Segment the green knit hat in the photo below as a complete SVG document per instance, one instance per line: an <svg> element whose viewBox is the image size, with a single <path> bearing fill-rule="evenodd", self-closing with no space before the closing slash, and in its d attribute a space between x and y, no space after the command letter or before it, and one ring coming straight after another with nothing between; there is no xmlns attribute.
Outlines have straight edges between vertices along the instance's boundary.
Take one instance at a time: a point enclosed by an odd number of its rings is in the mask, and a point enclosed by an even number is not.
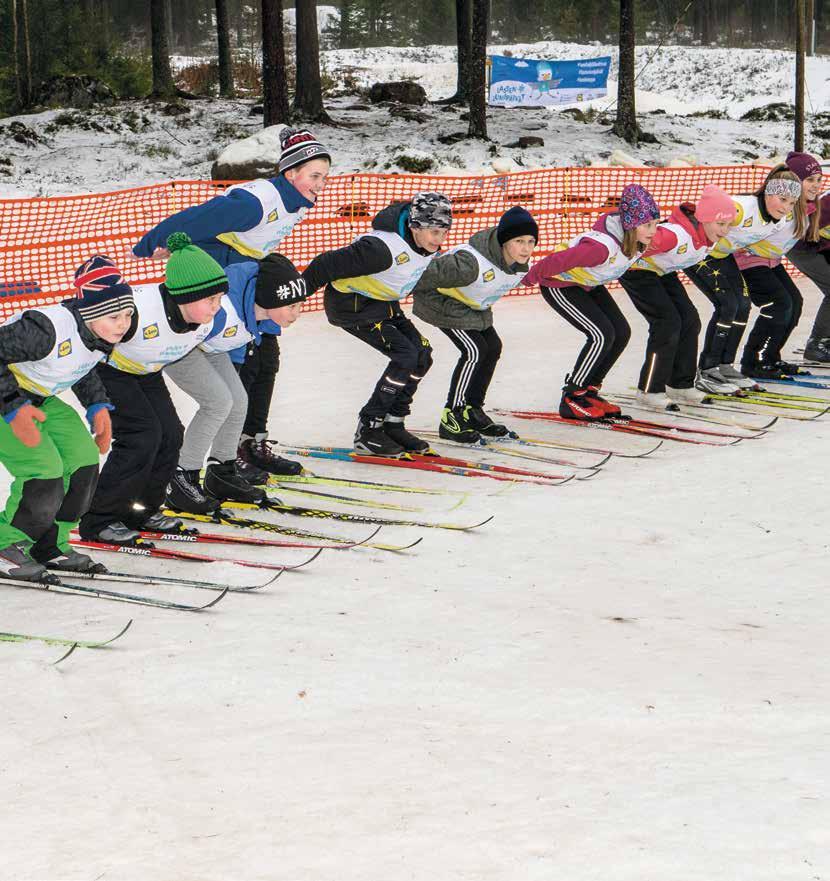
<svg viewBox="0 0 830 881"><path fill-rule="evenodd" d="M175 232L168 237L166 244L170 254L166 267L165 286L169 294L173 296L178 303L191 303L219 293L227 292L229 285L226 274L217 261L202 249L192 244L190 237L185 232Z"/></svg>

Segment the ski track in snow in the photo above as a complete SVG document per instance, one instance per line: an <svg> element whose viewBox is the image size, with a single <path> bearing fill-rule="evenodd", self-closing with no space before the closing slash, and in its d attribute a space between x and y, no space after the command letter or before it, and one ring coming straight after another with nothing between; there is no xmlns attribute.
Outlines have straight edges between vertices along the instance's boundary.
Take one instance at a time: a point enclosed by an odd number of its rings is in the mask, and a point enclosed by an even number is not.
<svg viewBox="0 0 830 881"><path fill-rule="evenodd" d="M492 144L468 140L445 146L437 137L467 130L467 122L459 118L463 108L443 109L439 104L420 108L427 120L419 124L390 116L387 108L348 109L363 100L353 95L327 101L332 117L348 127L315 126L315 132L335 154L334 173L400 171L411 158L433 158L438 174L489 173L495 158L513 170L606 162L614 149L622 149L641 162L663 165L682 157L694 164L732 164L786 154L792 142L792 122L740 122L739 117L748 109L779 101L792 102L794 55L776 50L641 46L637 48L638 88L637 99L641 125L661 142L633 148L609 133L609 123L579 122L557 108L513 109L491 108L488 113ZM0 164L0 197L61 194L111 190L165 180L210 177L212 158L228 145L261 129L262 116L249 116L251 100L187 102L188 114L170 117L144 101L82 114L105 131L55 124L62 110L0 120L0 157L12 160L11 167ZM421 83L432 101L451 95L455 86L455 50L447 46L387 47L322 52L322 67L340 84L346 76L362 88L376 82L410 77ZM616 92L616 49L612 46L549 42L489 47L492 53L512 52L516 56L568 59L610 54L613 58L608 97L577 105L602 109L612 106ZM807 58L808 112L816 113L830 110L830 57ZM38 134L40 142L29 146L12 140L8 126L16 119ZM819 154L824 153L826 122L820 121L812 134L808 125L807 148ZM523 149L506 147L524 133L543 137L545 146ZM687 115L713 109L727 113L726 120ZM137 113L131 122L133 132L124 118Z"/></svg>
<svg viewBox="0 0 830 881"><path fill-rule="evenodd" d="M338 463L312 463L319 472L469 491L467 504L448 515L444 498L403 498L457 523L496 513L496 519L474 535L407 529L384 529L387 540L426 536L414 552L397 556L369 550L330 552L261 593L229 595L215 610L194 616L3 587L3 631L109 636L134 616L132 630L110 650L78 651L58 669L54 646L1 644L4 878L338 879L644 881L809 881L829 877L830 817L827 800L828 664L824 462L830 419L811 423L781 422L766 437L721 449L668 443L648 460L612 460L595 479L558 488L520 487L494 496L502 484ZM315 312L286 332L270 432L285 441L349 444L357 413L384 362ZM489 406L551 408L581 340L539 297L506 299L495 311L505 350L489 395ZM416 398L411 427L436 425L457 351L439 331L429 328L436 362ZM511 420L524 433L622 450L644 448L648 439ZM170 573L188 571L249 584L259 573L100 555L113 568ZM623 390L636 378L644 345L644 322L619 291L634 337L605 387ZM804 280L805 315L791 345L803 343L819 297ZM319 531L365 536L369 528L297 520ZM306 552L272 550L266 559L296 561ZM194 600L196 591L157 589L159 596ZM193 405L173 387L186 422ZM711 307L692 295L705 321ZM263 553L237 548L234 557Z"/></svg>

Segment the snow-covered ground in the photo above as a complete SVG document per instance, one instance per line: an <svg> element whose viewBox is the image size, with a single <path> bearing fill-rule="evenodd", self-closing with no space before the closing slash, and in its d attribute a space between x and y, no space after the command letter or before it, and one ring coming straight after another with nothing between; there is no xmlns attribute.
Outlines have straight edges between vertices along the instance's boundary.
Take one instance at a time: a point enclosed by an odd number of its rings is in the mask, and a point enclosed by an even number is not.
<svg viewBox="0 0 830 881"><path fill-rule="evenodd" d="M743 50L645 46L638 49L638 104L643 128L657 136L659 143L632 148L609 133L610 123L602 116L583 123L559 108L519 109L491 108L488 115L492 143L466 140L444 144L439 138L468 130L462 109L431 104L419 109L423 121L408 121L351 93L326 102L337 126L315 126L315 132L335 152L335 174L362 171L398 171L412 168L412 160L432 160L432 170L439 173L489 173L495 160L500 170L607 163L615 150L623 149L639 162L662 165L681 157L693 164L727 164L768 159L788 152L792 142L792 122L744 122L738 118L748 109L781 101L792 103L793 54L770 50ZM177 178L208 178L213 160L229 144L260 129L262 118L249 115L251 101L187 102L187 113L170 116L160 106L138 101L81 115L71 111L54 111L0 120L0 196L59 194L108 190ZM431 46L420 48L379 48L323 52L321 64L339 91L394 79L411 78L421 83L432 101L452 94L456 78L453 47ZM613 58L608 97L581 104L579 110L610 108L616 91L616 51L612 46L547 43L489 47L493 53L566 59L610 54ZM807 60L809 110L813 115L830 112L830 57L820 56ZM808 125L807 148L821 156L830 151L830 116L817 116ZM542 137L545 146L524 149L506 146L525 134ZM694 113L722 113L727 118L695 117Z"/></svg>
<svg viewBox="0 0 830 881"><path fill-rule="evenodd" d="M0 643L3 879L179 879L537 881L816 881L830 877L828 710L826 491L822 474L830 423L780 421L765 438L720 449L667 442L648 460L613 459L594 480L556 488L519 486L501 494L498 483L344 464L315 463L315 471L468 491L466 504L448 514L448 498L397 497L429 509L422 517L468 522L494 512L496 520L472 535L420 529L386 529L388 540L425 537L416 549L400 556L367 550L331 552L262 593L229 595L215 610L194 616L3 587L2 630L109 637L132 615L133 628L110 651L81 651L55 669L56 648ZM284 441L349 443L355 416L383 363L375 353L311 313L286 333L271 428ZM537 297L508 299L497 307L505 351L489 396L491 406L551 407L581 339ZM418 394L411 426L435 425L456 352L440 332L430 332L437 361ZM619 450L643 449L649 441L606 432L513 421L524 432ZM606 385L620 391L633 383L642 355L644 322L620 293L635 336ZM792 344L802 343L818 302L813 286L802 281L807 307ZM210 566L209 576L250 583L258 573ZM175 569L117 556L109 565L155 572ZM325 532L364 536L366 529L296 521ZM297 561L300 551L274 552L269 560ZM158 591L195 602L201 591ZM711 307L694 296L704 318Z"/></svg>

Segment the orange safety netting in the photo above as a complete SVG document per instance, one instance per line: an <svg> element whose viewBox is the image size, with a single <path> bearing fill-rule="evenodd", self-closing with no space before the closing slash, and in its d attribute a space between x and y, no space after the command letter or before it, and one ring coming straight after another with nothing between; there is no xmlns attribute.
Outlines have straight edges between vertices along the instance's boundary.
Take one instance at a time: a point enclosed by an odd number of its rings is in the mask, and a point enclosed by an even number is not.
<svg viewBox="0 0 830 881"><path fill-rule="evenodd" d="M507 208L519 204L531 211L540 226L540 242L535 257L548 255L553 247L591 226L599 214L614 207L624 185L635 182L645 185L666 215L680 202L696 200L705 184L713 183L732 194L748 193L758 188L769 169L753 166L672 168L557 168L500 175L452 177L421 175L354 174L331 178L314 208L281 244L280 250L301 269L319 252L343 246L370 228L371 217L390 203L424 190L442 191L452 200L454 220L446 246L466 242L473 233L493 225ZM231 182L176 181L116 192L78 196L0 200L0 321L21 308L55 302L74 292L71 286L75 268L93 253L107 254L118 262L126 278L133 284L162 280L163 263L132 257L131 248L145 232L170 215L223 193ZM306 309L322 309L322 291L307 302ZM516 295L533 294L535 289L526 288L512 292Z"/></svg>

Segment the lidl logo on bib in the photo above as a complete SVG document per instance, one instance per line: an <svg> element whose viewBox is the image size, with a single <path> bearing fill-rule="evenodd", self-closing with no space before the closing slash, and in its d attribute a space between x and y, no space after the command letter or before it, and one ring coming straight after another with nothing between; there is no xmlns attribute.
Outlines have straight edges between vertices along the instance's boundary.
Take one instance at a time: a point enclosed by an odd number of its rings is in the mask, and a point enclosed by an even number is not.
<svg viewBox="0 0 830 881"><path fill-rule="evenodd" d="M58 357L64 357L69 355L72 351L72 344L70 339L66 339L59 344L58 349Z"/></svg>
<svg viewBox="0 0 830 881"><path fill-rule="evenodd" d="M677 250L677 255L681 255L686 253L688 249L688 245L686 244L682 244Z"/></svg>
<svg viewBox="0 0 830 881"><path fill-rule="evenodd" d="M495 274L494 270L490 269L483 273L482 278L484 282L488 282L493 280L495 278Z"/></svg>
<svg viewBox="0 0 830 881"><path fill-rule="evenodd" d="M233 325L226 328L223 333L223 338L230 338L236 336L238 328L238 325Z"/></svg>
<svg viewBox="0 0 830 881"><path fill-rule="evenodd" d="M152 324L144 327L143 330L143 337L145 340L156 339L159 335L159 328L157 322Z"/></svg>
<svg viewBox="0 0 830 881"><path fill-rule="evenodd" d="M753 221L752 217L750 217L743 221L743 227L747 228L752 226Z"/></svg>
<svg viewBox="0 0 830 881"><path fill-rule="evenodd" d="M397 265L402 265L407 263L410 259L409 255L405 253L401 253L395 257L395 261Z"/></svg>
<svg viewBox="0 0 830 881"><path fill-rule="evenodd" d="M270 223L275 222L278 218L278 213L276 209L268 214L267 218L267 222Z"/></svg>

